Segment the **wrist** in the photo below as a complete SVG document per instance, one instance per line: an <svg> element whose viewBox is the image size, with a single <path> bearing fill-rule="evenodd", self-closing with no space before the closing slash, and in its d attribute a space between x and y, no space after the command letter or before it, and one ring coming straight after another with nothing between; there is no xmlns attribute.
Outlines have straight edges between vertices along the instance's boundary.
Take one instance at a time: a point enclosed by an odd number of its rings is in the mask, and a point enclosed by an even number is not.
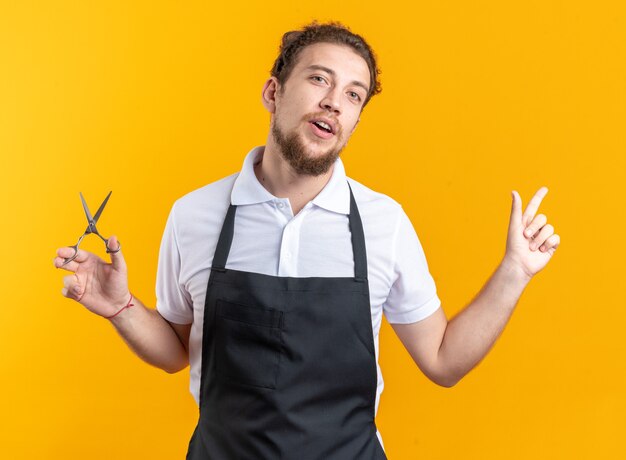
<svg viewBox="0 0 626 460"><path fill-rule="evenodd" d="M132 293L129 292L127 296L127 300L125 304L119 307L118 308L115 313L112 314L108 316L103 316L107 319L112 320L117 317L121 313L126 310L134 306L135 302Z"/></svg>
<svg viewBox="0 0 626 460"><path fill-rule="evenodd" d="M503 259L500 264L501 270L513 281L525 285L532 279L532 275L528 274L520 263L518 263L513 259L505 255Z"/></svg>

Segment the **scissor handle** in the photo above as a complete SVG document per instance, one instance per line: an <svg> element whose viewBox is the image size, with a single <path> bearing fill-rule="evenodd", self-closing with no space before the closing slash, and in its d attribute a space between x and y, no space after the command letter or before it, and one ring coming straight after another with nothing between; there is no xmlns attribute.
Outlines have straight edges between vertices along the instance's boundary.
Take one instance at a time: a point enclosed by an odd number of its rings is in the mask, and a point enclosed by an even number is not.
<svg viewBox="0 0 626 460"><path fill-rule="evenodd" d="M78 249L81 242L86 234L83 234L75 245L67 246L74 250L74 254L69 258L65 258L61 266L64 266L72 261L77 257L78 253ZM121 244L118 240L118 247L113 250L109 248L108 242L109 240L101 236L99 233L95 232L95 234L99 237L105 242L106 252L108 254L113 254L118 253L121 249Z"/></svg>
<svg viewBox="0 0 626 460"><path fill-rule="evenodd" d="M113 250L109 248L108 241L109 243L109 239L105 238L101 235L96 230L91 232L94 234L98 236L105 244L106 252L108 254L113 254L118 253L121 249L121 244L118 240L118 248Z"/></svg>
<svg viewBox="0 0 626 460"><path fill-rule="evenodd" d="M77 257L78 251L78 242L76 245L70 246L69 247L73 249L74 249L74 253L71 257L67 258L64 258L63 264L60 266L64 266L72 261Z"/></svg>
<svg viewBox="0 0 626 460"><path fill-rule="evenodd" d="M76 244L68 247L74 249L74 254L69 258L65 258L63 263L62 266L63 266L74 260L77 257L78 253L78 249L81 242L85 236L85 232L78 240Z"/></svg>
<svg viewBox="0 0 626 460"><path fill-rule="evenodd" d="M114 254L118 253L121 249L121 244L118 240L118 248L114 250L110 249L108 245L108 239L105 239L106 253L109 254Z"/></svg>

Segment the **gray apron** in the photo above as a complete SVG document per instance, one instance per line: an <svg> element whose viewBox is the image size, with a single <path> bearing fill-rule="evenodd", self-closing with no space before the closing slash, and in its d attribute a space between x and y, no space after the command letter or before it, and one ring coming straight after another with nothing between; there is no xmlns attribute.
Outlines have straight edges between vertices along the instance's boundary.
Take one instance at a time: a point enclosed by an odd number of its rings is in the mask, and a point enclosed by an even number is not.
<svg viewBox="0 0 626 460"><path fill-rule="evenodd" d="M364 232L356 203L350 189L350 213L349 218L355 269L354 277L310 278L277 277L225 268L234 232L236 206L230 205L219 237L208 284L204 310L199 420L189 444L187 460L247 460L280 459L307 460L379 460L387 459L376 435L375 410L377 374L370 305Z"/></svg>

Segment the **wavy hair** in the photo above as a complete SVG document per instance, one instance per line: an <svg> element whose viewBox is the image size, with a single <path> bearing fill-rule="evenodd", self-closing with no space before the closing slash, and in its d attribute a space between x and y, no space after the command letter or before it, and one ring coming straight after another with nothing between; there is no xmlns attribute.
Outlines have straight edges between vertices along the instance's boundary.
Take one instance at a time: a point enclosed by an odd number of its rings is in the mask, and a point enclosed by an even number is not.
<svg viewBox="0 0 626 460"><path fill-rule="evenodd" d="M371 97L381 92L382 88L378 77L380 73L376 63L376 57L372 49L362 37L351 32L349 28L338 22L321 23L313 22L299 30L286 32L283 36L278 55L271 70L271 75L277 78L281 85L285 83L296 64L299 55L305 47L318 43L331 43L349 46L366 61L370 74L370 86L363 107L368 103Z"/></svg>

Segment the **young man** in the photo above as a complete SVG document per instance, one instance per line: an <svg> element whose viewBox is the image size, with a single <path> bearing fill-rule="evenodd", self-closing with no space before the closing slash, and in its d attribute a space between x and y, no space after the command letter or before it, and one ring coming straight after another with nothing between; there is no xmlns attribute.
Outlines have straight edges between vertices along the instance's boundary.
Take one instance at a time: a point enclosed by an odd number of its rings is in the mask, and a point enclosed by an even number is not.
<svg viewBox="0 0 626 460"><path fill-rule="evenodd" d="M374 54L363 39L337 24L314 24L284 35L280 54L262 93L263 103L272 116L266 146L253 149L246 157L241 172L199 189L178 200L172 209L162 242L157 282L157 310L149 309L129 293L123 253L113 252L110 264L82 250L76 259L62 267L74 273L66 278L63 294L111 321L134 352L147 362L173 373L191 364L191 391L200 407L200 419L189 445L188 459L283 458L316 459L385 459L374 421L383 382L378 365L378 336L383 312L420 369L438 385L453 386L484 357L502 331L528 281L548 263L560 241L544 215L534 215L548 189L541 188L522 215L520 196L514 191L506 253L499 267L472 303L449 323L443 312L418 238L399 204L346 177L339 154L356 127L366 102L380 90ZM55 264L59 268L72 249L60 248ZM109 248L119 248L115 237L110 238Z"/></svg>

